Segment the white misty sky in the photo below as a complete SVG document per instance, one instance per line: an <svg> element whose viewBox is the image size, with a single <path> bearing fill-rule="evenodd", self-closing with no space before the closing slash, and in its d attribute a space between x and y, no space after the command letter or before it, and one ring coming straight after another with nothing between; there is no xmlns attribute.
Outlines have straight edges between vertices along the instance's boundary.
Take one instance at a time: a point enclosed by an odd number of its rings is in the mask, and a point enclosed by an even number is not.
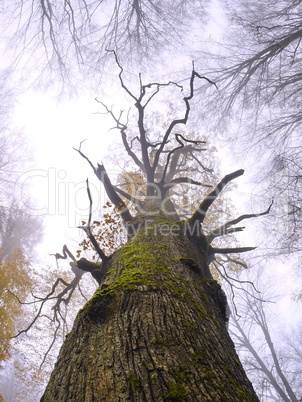
<svg viewBox="0 0 302 402"><path fill-rule="evenodd" d="M108 116L93 113L102 110L92 96L83 96L79 99L58 102L45 93L29 92L22 96L15 114L15 123L23 128L33 152L32 168L23 173L19 181L30 185L32 198L36 204L29 212L43 215L45 219L45 239L43 243L43 252L58 252L66 241L78 236L77 226L81 216L86 220L89 204L86 191L86 181L87 177L91 183L91 189L94 195L94 204L98 204L98 195L104 195L102 188L96 179L90 166L72 147L78 148L80 142L86 139L82 144L82 150L91 160L95 164L102 161L103 156L107 153L108 146L112 140L117 138L117 134L110 130L112 123ZM18 199L21 193L17 193Z"/></svg>

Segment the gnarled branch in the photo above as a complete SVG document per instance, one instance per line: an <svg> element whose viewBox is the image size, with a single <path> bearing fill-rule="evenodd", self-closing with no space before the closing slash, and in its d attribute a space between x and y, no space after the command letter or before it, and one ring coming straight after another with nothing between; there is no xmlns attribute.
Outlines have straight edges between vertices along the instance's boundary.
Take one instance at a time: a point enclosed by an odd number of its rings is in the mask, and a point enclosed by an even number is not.
<svg viewBox="0 0 302 402"><path fill-rule="evenodd" d="M124 221L128 222L132 220L133 218L127 206L120 196L117 193L109 178L109 177L103 164L98 164L98 166L95 172L96 175L103 184L105 188L107 194L110 200L118 209L119 210Z"/></svg>
<svg viewBox="0 0 302 402"><path fill-rule="evenodd" d="M244 214L233 220L229 221L220 227L211 232L207 237L208 242L210 243L217 237L229 234L235 232L241 231L245 228L244 227L234 228L230 228L230 226L234 225L246 219L249 219L265 215L269 213L273 204L273 200L270 205L266 211L260 213L252 214Z"/></svg>
<svg viewBox="0 0 302 402"><path fill-rule="evenodd" d="M6 290L10 293L17 299L20 304L28 305L41 303L38 310L31 322L26 328L18 332L13 338L16 338L22 334L27 333L42 316L42 311L47 301L56 301L52 307L53 313L51 321L56 323L55 331L51 342L46 352L45 353L42 361L40 367L41 368L45 361L56 340L62 322L66 325L66 320L61 311L61 304L69 305L68 304L77 286L79 289L79 283L85 271L79 269L76 265L76 260L65 244L63 247L63 256L60 253L50 254L55 256L56 260L61 259L67 259L67 256L73 260L70 264L73 272L75 276L70 283L61 278L57 278L50 291L46 296L40 297L33 294L32 295L35 300L27 302L22 302L12 291ZM56 292L61 283L64 287L57 295Z"/></svg>
<svg viewBox="0 0 302 402"><path fill-rule="evenodd" d="M95 174L105 187L105 190L111 202L117 207L121 214L123 220L127 222L132 220L133 218L128 208L122 199L117 193L109 178L109 177L103 164L98 164L96 169L95 167L86 155L82 152L80 148L76 149L74 148L89 164L92 168Z"/></svg>
<svg viewBox="0 0 302 402"><path fill-rule="evenodd" d="M76 262L79 269L83 270L83 271L91 273L91 274L96 281L100 284L107 270L104 268L102 263L98 263L92 262L84 258L82 258Z"/></svg>
<svg viewBox="0 0 302 402"><path fill-rule="evenodd" d="M140 205L141 203L142 202L138 199L127 193L121 189L116 186L113 186L115 191L121 195L121 196L134 203L137 205Z"/></svg>
<svg viewBox="0 0 302 402"><path fill-rule="evenodd" d="M196 222L202 223L205 217L208 210L212 204L216 199L225 186L231 181L240 176L244 174L244 171L245 170L241 169L225 176L211 193L209 193L189 220L190 222L194 224Z"/></svg>
<svg viewBox="0 0 302 402"><path fill-rule="evenodd" d="M63 255L62 255L58 253L54 254L49 254L55 256L56 259L67 259L67 255L68 256L75 262L76 262L76 258L73 255L69 250L67 246L65 245L64 244L62 251L63 251Z"/></svg>
<svg viewBox="0 0 302 402"><path fill-rule="evenodd" d="M157 167L161 153L162 153L170 135L174 127L179 124L186 124L190 113L190 100L193 98L194 94L194 81L196 77L200 79L204 79L205 80L209 83L213 85L217 88L216 84L212 81L206 77L199 74L194 70L194 63L190 79L190 91L189 95L184 97L183 100L184 101L186 110L185 111L184 117L180 119L176 119L171 122L165 134L161 144L155 155L154 162L152 168Z"/></svg>

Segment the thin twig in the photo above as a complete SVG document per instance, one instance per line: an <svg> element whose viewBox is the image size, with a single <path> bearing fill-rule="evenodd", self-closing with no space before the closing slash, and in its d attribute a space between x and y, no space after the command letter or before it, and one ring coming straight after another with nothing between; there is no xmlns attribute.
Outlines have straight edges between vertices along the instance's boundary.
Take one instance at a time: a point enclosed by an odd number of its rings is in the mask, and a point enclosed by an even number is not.
<svg viewBox="0 0 302 402"><path fill-rule="evenodd" d="M86 226L79 226L79 228L80 228L85 231L85 232L92 244L100 258L104 261L108 260L108 258L105 254L101 249L93 234L91 230L92 207L93 204L90 190L89 185L88 178L86 181L86 185L89 202L90 203L89 208L89 212L88 225Z"/></svg>

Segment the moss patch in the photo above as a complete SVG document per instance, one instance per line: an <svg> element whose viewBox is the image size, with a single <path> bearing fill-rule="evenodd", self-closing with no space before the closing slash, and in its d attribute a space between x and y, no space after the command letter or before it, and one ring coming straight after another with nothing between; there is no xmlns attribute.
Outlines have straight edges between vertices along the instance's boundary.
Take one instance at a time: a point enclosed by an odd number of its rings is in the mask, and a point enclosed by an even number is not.
<svg viewBox="0 0 302 402"><path fill-rule="evenodd" d="M173 384L169 383L168 386L169 390L168 394L165 395L164 398L165 401L169 401L178 402L185 401L187 397L187 393L186 389L183 385L177 384Z"/></svg>
<svg viewBox="0 0 302 402"><path fill-rule="evenodd" d="M141 386L141 384L138 378L132 375L130 375L126 378L129 380L130 384L133 389L139 389Z"/></svg>
<svg viewBox="0 0 302 402"><path fill-rule="evenodd" d="M99 287L94 295L82 310L94 312L106 309L109 301L117 294L122 291L122 292L162 290L167 291L182 302L189 303L195 307L201 320L205 317L206 313L201 304L192 294L189 290L191 286L188 281L181 276L175 274L174 268L171 264L170 249L169 245L165 243L167 237L160 234L154 235L153 226L143 229L129 242L112 255L111 262L111 266L106 275L103 284ZM175 262L183 263L192 269L200 271L198 265L190 258L183 257L175 260ZM207 298L200 289L198 293L199 297L203 304L206 302Z"/></svg>

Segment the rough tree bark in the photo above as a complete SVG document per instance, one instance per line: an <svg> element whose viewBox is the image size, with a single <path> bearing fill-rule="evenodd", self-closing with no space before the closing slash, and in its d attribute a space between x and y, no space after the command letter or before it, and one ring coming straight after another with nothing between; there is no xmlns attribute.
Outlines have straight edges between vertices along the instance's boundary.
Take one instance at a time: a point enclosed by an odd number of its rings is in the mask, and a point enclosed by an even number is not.
<svg viewBox="0 0 302 402"><path fill-rule="evenodd" d="M239 361L226 327L226 299L219 284L212 279L206 260L208 247L205 237L186 221L180 222L173 218L158 214L151 219L150 215L136 218L135 226L140 228L130 242L113 254L99 269L105 274L95 294L78 314L73 329L66 339L43 397L42 401L197 401L258 401L257 397Z"/></svg>

